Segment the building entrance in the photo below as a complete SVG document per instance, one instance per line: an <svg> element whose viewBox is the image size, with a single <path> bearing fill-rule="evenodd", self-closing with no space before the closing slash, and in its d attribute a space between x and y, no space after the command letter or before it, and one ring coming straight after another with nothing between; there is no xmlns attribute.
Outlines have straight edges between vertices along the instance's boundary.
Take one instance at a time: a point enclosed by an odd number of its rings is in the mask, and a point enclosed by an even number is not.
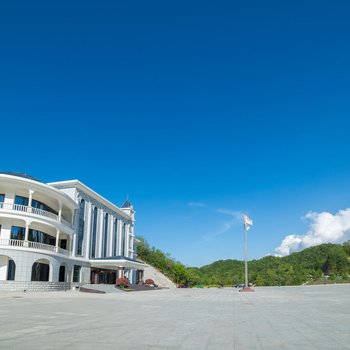
<svg viewBox="0 0 350 350"><path fill-rule="evenodd" d="M94 284L115 284L116 280L116 271L104 269L100 269L92 268L91 271L91 283Z"/></svg>

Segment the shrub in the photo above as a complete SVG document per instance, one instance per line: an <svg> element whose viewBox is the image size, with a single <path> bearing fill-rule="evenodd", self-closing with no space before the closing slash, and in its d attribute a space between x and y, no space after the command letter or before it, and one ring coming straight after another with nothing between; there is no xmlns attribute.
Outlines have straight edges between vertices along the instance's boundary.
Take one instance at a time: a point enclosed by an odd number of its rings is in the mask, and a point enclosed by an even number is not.
<svg viewBox="0 0 350 350"><path fill-rule="evenodd" d="M126 278L118 278L116 281L116 285L124 288L127 287L128 287L129 283L129 280Z"/></svg>
<svg viewBox="0 0 350 350"><path fill-rule="evenodd" d="M150 285L154 285L155 284L153 279L146 279L144 283L145 284Z"/></svg>

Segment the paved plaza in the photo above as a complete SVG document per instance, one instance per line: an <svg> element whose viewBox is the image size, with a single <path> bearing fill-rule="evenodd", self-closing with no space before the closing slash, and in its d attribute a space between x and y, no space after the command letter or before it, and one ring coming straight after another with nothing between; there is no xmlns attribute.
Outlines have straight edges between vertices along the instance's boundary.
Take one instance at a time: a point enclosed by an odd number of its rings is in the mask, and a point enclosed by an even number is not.
<svg viewBox="0 0 350 350"><path fill-rule="evenodd" d="M329 285L321 286L255 288L255 293L240 293L234 288L214 289L185 289L103 294L87 294L76 291L43 293L0 293L0 349L128 349L246 349L306 349L350 349L350 285Z"/></svg>

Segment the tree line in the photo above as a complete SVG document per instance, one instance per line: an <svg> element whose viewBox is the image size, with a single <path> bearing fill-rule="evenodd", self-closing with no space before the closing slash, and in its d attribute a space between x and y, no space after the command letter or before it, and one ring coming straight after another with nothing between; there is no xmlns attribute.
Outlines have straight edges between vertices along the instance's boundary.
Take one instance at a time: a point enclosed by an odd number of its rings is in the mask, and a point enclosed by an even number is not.
<svg viewBox="0 0 350 350"><path fill-rule="evenodd" d="M249 261L249 281L256 286L276 286L295 285L319 283L350 282L350 241L346 241L343 245L327 243L308 248L300 252L293 253L285 257L269 256L259 259ZM244 261L228 259L216 261L208 265L200 267L187 267L167 254L156 248L151 246L145 239L141 237L137 249L139 259L155 267L168 277L175 283L181 283L191 286L216 286L220 285L231 286L244 282Z"/></svg>

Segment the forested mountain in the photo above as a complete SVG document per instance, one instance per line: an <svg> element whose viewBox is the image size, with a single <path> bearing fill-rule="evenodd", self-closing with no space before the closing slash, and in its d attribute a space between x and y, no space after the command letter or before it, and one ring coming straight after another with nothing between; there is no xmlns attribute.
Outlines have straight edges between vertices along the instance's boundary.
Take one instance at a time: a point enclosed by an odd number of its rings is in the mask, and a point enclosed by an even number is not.
<svg viewBox="0 0 350 350"><path fill-rule="evenodd" d="M306 283L345 282L350 282L349 276L350 272L350 240L342 245L330 243L312 247L285 257L268 256L261 259L249 261L249 281L255 285L260 286L293 285L300 285ZM141 242L138 246L138 250L139 258L157 268L176 283L183 283L192 286L200 284L214 286L222 284L226 286L230 286L244 282L244 262L237 260L220 260L208 265L198 268L186 267L158 249L152 247L141 237Z"/></svg>

